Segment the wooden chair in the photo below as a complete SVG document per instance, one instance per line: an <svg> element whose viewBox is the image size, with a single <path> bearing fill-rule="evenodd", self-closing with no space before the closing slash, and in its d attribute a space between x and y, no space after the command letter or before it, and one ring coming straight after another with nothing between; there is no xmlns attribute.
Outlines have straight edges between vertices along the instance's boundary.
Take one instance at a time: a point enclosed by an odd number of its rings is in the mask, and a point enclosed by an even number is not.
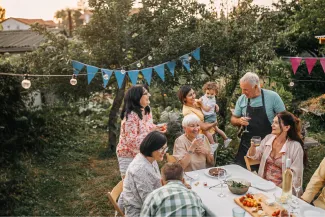
<svg viewBox="0 0 325 217"><path fill-rule="evenodd" d="M125 216L123 211L120 208L117 203L117 200L121 193L123 189L123 180L121 180L112 190L112 191L107 193L108 198L111 203L114 207L115 211L115 216L120 216L124 217Z"/></svg>
<svg viewBox="0 0 325 217"><path fill-rule="evenodd" d="M169 154L170 153L166 153L167 161L169 163L173 163L177 162L177 160L174 156Z"/></svg>
<svg viewBox="0 0 325 217"><path fill-rule="evenodd" d="M260 161L251 159L252 158L248 158L247 156L244 156L244 158L246 165L247 169L252 172L250 165L251 166L252 165L256 165L260 164Z"/></svg>

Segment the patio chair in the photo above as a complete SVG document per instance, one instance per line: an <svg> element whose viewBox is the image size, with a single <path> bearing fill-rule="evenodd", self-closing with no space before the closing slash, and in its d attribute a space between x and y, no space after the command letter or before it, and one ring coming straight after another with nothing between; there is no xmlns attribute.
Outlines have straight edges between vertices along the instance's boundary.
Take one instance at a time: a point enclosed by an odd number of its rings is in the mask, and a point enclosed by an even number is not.
<svg viewBox="0 0 325 217"><path fill-rule="evenodd" d="M174 156L169 154L170 153L166 153L167 161L169 163L173 163L177 162L177 160Z"/></svg>
<svg viewBox="0 0 325 217"><path fill-rule="evenodd" d="M247 169L252 172L251 167L253 165L259 165L260 163L260 161L251 159L246 156L244 156L244 158L246 165Z"/></svg>
<svg viewBox="0 0 325 217"><path fill-rule="evenodd" d="M107 193L108 198L111 203L114 207L115 211L115 216L120 216L124 217L125 216L123 211L120 208L117 203L118 198L120 195L123 189L123 180L121 180L112 190L112 191Z"/></svg>

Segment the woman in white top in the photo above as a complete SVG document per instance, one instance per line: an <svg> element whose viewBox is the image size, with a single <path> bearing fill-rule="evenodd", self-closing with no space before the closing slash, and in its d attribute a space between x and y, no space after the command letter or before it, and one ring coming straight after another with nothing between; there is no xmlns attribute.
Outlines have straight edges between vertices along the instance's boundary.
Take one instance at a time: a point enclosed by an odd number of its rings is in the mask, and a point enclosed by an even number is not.
<svg viewBox="0 0 325 217"><path fill-rule="evenodd" d="M166 136L161 133L157 131L153 131L146 136L140 145L140 152L136 156L129 166L123 183L123 191L120 198L119 203L124 209L126 217L136 217L140 215L141 209L144 201L147 195L157 188L161 187L161 177L157 161L162 161L164 156L168 149L167 144L167 140Z"/></svg>

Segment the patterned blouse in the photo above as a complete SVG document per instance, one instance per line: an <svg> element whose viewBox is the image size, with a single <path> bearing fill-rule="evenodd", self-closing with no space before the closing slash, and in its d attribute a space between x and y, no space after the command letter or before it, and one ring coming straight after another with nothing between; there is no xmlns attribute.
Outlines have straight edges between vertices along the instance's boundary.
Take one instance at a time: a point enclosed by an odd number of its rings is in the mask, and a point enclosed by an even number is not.
<svg viewBox="0 0 325 217"><path fill-rule="evenodd" d="M270 156L267 157L265 168L265 179L273 182L277 186L282 183L282 156L279 157L275 159Z"/></svg>
<svg viewBox="0 0 325 217"><path fill-rule="evenodd" d="M157 188L161 187L161 180L160 182L161 177L158 165L156 161L151 163L140 153L136 155L136 156L129 166L123 184L123 191L121 194L121 202L125 210L125 215L126 217L130 216L135 217L139 216L141 211L142 206L148 194Z"/></svg>
<svg viewBox="0 0 325 217"><path fill-rule="evenodd" d="M143 115L142 121L136 113L132 111L128 116L127 121L125 117L121 123L121 125L119 141L116 152L118 157L133 158L139 153L140 145L141 141L157 126L153 123L152 114Z"/></svg>

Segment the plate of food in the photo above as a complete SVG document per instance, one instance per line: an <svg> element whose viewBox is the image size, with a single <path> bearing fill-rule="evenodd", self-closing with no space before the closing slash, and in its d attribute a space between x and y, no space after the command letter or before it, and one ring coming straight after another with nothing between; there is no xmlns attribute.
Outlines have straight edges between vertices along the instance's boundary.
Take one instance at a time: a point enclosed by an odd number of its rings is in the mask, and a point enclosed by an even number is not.
<svg viewBox="0 0 325 217"><path fill-rule="evenodd" d="M229 178L230 174L226 169L219 167L212 167L214 168L209 168L204 171L205 175L207 175L209 177L214 178L218 178L218 173L219 175L220 171L225 171L226 175L227 178L228 176Z"/></svg>

